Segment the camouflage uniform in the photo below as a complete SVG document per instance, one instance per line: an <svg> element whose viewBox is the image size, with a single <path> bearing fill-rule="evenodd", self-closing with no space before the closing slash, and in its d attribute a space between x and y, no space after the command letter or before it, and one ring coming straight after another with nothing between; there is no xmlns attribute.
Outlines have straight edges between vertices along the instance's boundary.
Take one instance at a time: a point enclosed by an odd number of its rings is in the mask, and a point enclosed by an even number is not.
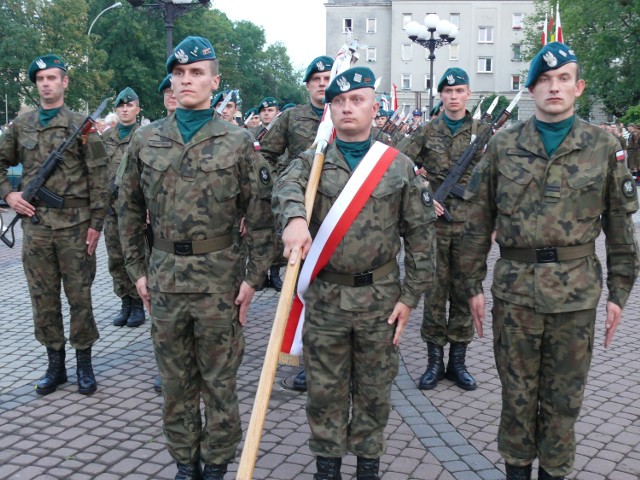
<svg viewBox="0 0 640 480"><path fill-rule="evenodd" d="M627 161L628 167L631 172L635 172L640 175L640 136L634 132L630 132L627 143L627 154L628 156Z"/></svg>
<svg viewBox="0 0 640 480"><path fill-rule="evenodd" d="M436 281L431 289L425 294L423 323L421 329L421 336L425 342L431 342L443 347L448 343L470 343L473 337L473 326L468 304L463 288L462 280L464 271L460 265L466 248L461 240L464 223L469 217L469 202L452 195L446 201L447 208L453 219L451 223L441 216L436 223L437 241ZM476 136L489 126L485 124L479 124L467 113L463 124L452 134L443 117L439 116L431 122L421 127L398 145L398 149L426 169L431 188L436 191L471 142L472 130L477 129ZM457 183L466 187L472 171L483 152L479 148L468 168ZM449 319L446 318L446 304L449 300Z"/></svg>
<svg viewBox="0 0 640 480"><path fill-rule="evenodd" d="M201 460L207 464L226 464L233 458L242 434L236 392L236 374L242 358L244 346L243 331L238 321L238 308L234 302L243 279L256 289L263 280L263 273L271 261L272 219L267 200L271 193L271 178L268 163L255 151L250 134L217 118L207 122L185 146L174 114L137 130L131 141L119 193L119 224L127 271L133 281L147 275L152 308L152 336L164 394L163 420L169 451L178 463L193 464ZM229 240L237 218L245 215L248 231L245 237L250 253L246 265L238 247ZM191 241L229 239L221 250L200 254L190 254ZM143 227L147 207L155 239L147 270ZM158 241L175 241L171 254L160 249ZM199 406L201 394L205 405L205 425L203 429Z"/></svg>
<svg viewBox="0 0 640 480"><path fill-rule="evenodd" d="M112 193L109 204L108 213L105 219L104 231L105 235L105 242L108 254L108 268L113 280L114 293L121 298L128 296L135 299L139 298L135 285L131 280L126 272L118 228L117 208L116 204L117 196L117 188L114 182L116 173L133 135L138 126L137 124L125 138L120 139L118 127L108 130L103 138L109 162L108 183Z"/></svg>
<svg viewBox="0 0 640 480"><path fill-rule="evenodd" d="M66 203L75 206L56 209L41 203L37 204L36 214L41 222L34 224L27 219L22 220L23 235L23 263L32 302L36 339L47 348L58 351L64 348L66 341L64 334L60 294L61 280L70 306L70 343L77 350L86 350L100 337L92 311L91 290L96 268L96 257L87 253L86 237L88 228L101 231L107 203L107 160L102 142L96 133L90 133L86 137L78 136L78 142L64 153L62 161L45 185L51 191L64 197ZM23 163L22 185L26 185L34 179L38 169L51 152L72 134L73 129L84 122L86 116L70 111L64 104L57 115L49 121L46 127L41 126L37 110L20 115L0 138L0 198L5 198L12 190L6 178L7 167Z"/></svg>
<svg viewBox="0 0 640 480"><path fill-rule="evenodd" d="M462 265L466 271L465 288L469 297L482 293L491 234L495 226L502 256L495 265L492 293L494 298L493 317L494 351L502 386L502 411L498 437L499 451L507 463L516 466L527 466L538 456L542 468L555 477L571 473L575 451L574 426L579 413L592 352L596 308L602 289L602 266L591 247L570 259L569 253L594 242L603 229L607 237L608 300L623 308L640 267L631 214L638 208L635 186L623 160L615 159L622 147L612 135L578 120L550 159L546 153L533 119L499 133L489 144L486 154L473 173L468 190L475 192L463 238L465 249ZM537 263L535 248L550 247L575 247L567 253L558 251L559 261L554 261L553 251L539 250ZM513 254L531 253L534 260L513 260Z"/></svg>
<svg viewBox="0 0 640 480"><path fill-rule="evenodd" d="M341 457L349 450L360 457L379 458L385 450L383 432L389 416L391 384L398 370L398 350L392 343L395 325L388 325L387 320L396 302L401 302L414 309L433 275L434 264L435 232L433 226L435 215L430 196L413 172L413 162L399 153L326 265L325 271L348 273L363 272L394 262L392 272L369 285L358 287L343 286L317 278L306 292L306 317L303 331L304 361L307 369L308 395L306 411L312 434L309 449L320 457ZM307 151L294 159L276 183L272 202L278 225L281 229L294 217L306 217L303 203L306 185L314 153ZM315 236L320 225L350 177L351 171L335 144L328 147L310 224L311 235ZM404 236L406 276L401 286L396 259L401 247L400 236ZM349 422L351 385L352 410Z"/></svg>

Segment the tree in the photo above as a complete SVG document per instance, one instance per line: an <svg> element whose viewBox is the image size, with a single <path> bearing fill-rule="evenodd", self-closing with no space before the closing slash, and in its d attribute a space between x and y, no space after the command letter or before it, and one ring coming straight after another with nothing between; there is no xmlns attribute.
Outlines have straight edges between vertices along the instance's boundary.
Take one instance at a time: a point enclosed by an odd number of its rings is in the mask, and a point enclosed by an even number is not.
<svg viewBox="0 0 640 480"><path fill-rule="evenodd" d="M636 125L640 125L640 105L636 105L629 108L626 112L624 116L618 120L626 125L632 124Z"/></svg>

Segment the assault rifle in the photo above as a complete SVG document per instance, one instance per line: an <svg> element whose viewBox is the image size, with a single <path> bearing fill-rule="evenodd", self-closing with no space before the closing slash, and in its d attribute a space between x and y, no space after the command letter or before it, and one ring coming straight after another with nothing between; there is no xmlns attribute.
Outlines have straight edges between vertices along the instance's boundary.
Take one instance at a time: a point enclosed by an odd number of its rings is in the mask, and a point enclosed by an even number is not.
<svg viewBox="0 0 640 480"><path fill-rule="evenodd" d="M383 132L388 134L389 129L390 129L393 124L393 123L398 116L402 110L402 106L393 113L391 117L388 117L383 126L379 129L377 134L373 141L378 141L380 136Z"/></svg>
<svg viewBox="0 0 640 480"><path fill-rule="evenodd" d="M80 134L86 134L97 120L107 104L108 99L105 99L91 116L87 117L81 125L74 130L70 137L62 142L48 157L38 170L35 177L22 191L22 198L32 204L38 200L51 207L56 208L64 208L64 198L44 187L44 185L49 178L55 171L61 162L63 154L76 140L76 137ZM10 248L14 248L15 240L14 227L17 222L23 215L17 214L4 232L0 235L0 239ZM40 221L36 214L31 217L32 224L38 224ZM6 235L11 231L11 239Z"/></svg>
<svg viewBox="0 0 640 480"><path fill-rule="evenodd" d="M450 194L464 200L465 188L457 183L464 173L472 160L478 148L484 148L492 135L496 131L510 118L512 110L518 102L522 94L522 89L515 97L508 107L506 107L488 129L485 130L482 134L475 137L463 153L434 194L434 199L444 207L444 216L447 221L453 220L445 205L445 201ZM486 114L490 119L491 112L488 110Z"/></svg>

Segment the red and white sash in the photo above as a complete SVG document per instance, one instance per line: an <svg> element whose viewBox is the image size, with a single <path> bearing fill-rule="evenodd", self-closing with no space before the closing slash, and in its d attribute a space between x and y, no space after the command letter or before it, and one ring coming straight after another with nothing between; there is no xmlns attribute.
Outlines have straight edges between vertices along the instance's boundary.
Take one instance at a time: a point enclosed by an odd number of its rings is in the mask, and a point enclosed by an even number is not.
<svg viewBox="0 0 640 480"><path fill-rule="evenodd" d="M310 284L321 270L326 266L333 253L360 212L392 162L399 152L391 147L379 142L375 142L358 165L341 193L323 221L308 253L299 275L297 290L287 323L281 349L283 353L299 356L302 352L302 330L304 322L304 312L305 306L304 295Z"/></svg>

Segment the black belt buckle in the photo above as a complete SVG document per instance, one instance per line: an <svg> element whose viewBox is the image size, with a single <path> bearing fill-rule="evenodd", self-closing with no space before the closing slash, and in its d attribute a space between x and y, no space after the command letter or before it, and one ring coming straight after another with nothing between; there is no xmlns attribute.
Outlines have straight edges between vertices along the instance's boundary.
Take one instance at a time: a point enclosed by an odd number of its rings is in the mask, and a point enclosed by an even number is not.
<svg viewBox="0 0 640 480"><path fill-rule="evenodd" d="M536 248L536 263L554 263L558 261L557 247L544 247L542 248Z"/></svg>
<svg viewBox="0 0 640 480"><path fill-rule="evenodd" d="M354 286L359 287L371 285L373 282L373 274L372 270L367 272L363 272L353 275Z"/></svg>
<svg viewBox="0 0 640 480"><path fill-rule="evenodd" d="M174 242L173 247L174 245L174 254L180 256L186 256L193 255L193 251L192 242L187 241L183 242Z"/></svg>

